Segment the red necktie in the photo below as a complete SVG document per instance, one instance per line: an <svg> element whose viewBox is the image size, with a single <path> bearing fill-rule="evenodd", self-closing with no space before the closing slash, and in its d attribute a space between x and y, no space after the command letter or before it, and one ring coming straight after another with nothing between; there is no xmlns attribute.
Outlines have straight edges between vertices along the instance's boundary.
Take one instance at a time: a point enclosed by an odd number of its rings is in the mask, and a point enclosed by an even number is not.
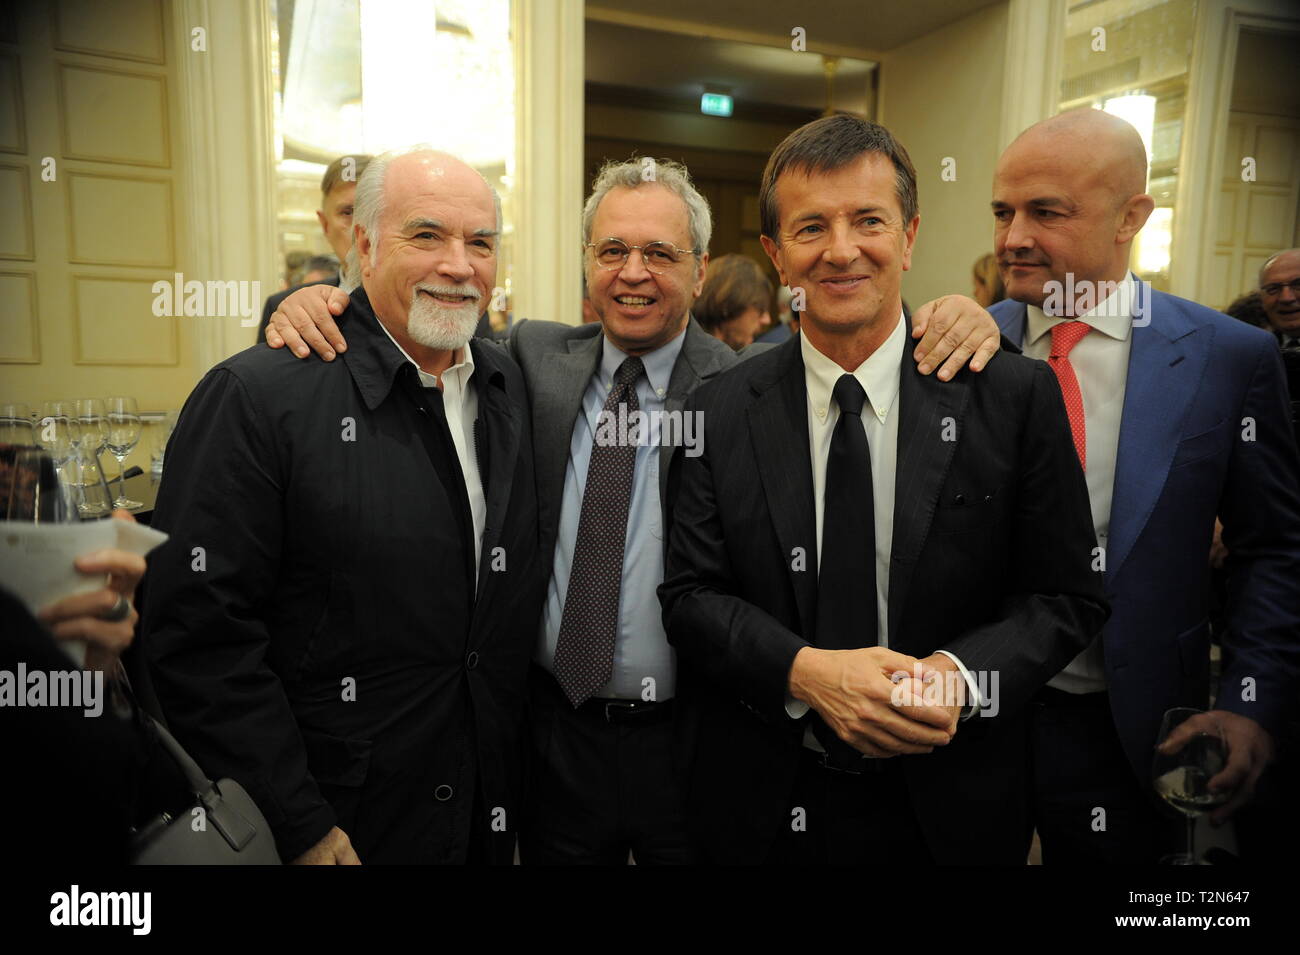
<svg viewBox="0 0 1300 955"><path fill-rule="evenodd" d="M1062 393L1070 424L1077 453L1082 467L1086 470L1086 439L1085 420L1082 396L1076 375L1068 357L1069 353L1091 329L1087 323L1076 321L1065 321L1052 326L1049 365L1057 377Z"/></svg>

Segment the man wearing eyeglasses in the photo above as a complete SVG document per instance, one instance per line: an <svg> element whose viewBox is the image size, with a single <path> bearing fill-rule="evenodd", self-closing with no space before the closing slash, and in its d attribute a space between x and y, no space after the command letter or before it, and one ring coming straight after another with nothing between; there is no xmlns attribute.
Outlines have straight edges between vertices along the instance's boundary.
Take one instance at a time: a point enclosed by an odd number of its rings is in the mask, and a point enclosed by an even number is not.
<svg viewBox="0 0 1300 955"><path fill-rule="evenodd" d="M695 849L686 831L683 786L672 762L676 661L662 626L657 587L663 581L670 464L676 451L698 456L700 434L683 410L691 391L738 361L731 349L704 331L689 315L704 280L712 222L710 208L678 163L641 158L609 163L599 172L583 211L584 268L590 305L600 322L576 326L544 321L516 322L509 345L521 368L532 406L542 560L551 560L551 575L530 677L532 744L527 816L521 828L521 858L525 864L624 864L631 853L639 865L695 862ZM991 318L970 299L952 296L918 310L921 370L949 379L970 359L980 368L998 347ZM273 320L267 343L340 350L345 345L318 289L291 296Z"/></svg>
<svg viewBox="0 0 1300 955"><path fill-rule="evenodd" d="M1300 249L1290 249L1275 254L1266 261L1260 272L1259 287L1261 302L1271 328L1278 337L1282 349L1300 349Z"/></svg>

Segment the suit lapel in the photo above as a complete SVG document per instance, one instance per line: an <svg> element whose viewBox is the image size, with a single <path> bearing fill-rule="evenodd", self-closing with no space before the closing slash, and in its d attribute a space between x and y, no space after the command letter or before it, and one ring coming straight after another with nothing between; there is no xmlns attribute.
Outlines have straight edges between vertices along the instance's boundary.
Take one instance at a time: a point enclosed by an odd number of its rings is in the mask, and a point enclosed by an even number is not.
<svg viewBox="0 0 1300 955"><path fill-rule="evenodd" d="M1208 361L1212 334L1188 322L1177 309L1162 306L1157 295L1149 325L1132 327L1132 338L1118 446L1106 558L1108 579L1117 574L1140 534L1164 486L1183 431L1183 425ZM1149 285L1138 283L1138 294L1153 295Z"/></svg>
<svg viewBox="0 0 1300 955"><path fill-rule="evenodd" d="M533 397L534 443L539 501L555 502L554 512L558 514L559 503L562 499L565 473L574 426L581 407L583 395L600 360L603 336L597 334L588 338L567 340L567 351L550 353L543 360Z"/></svg>
<svg viewBox="0 0 1300 955"><path fill-rule="evenodd" d="M900 373L898 438L892 546L888 590L888 640L896 650L899 645L899 619L906 601L916 563L925 541L958 441L962 440L968 386L963 373L947 383L918 372L909 347L905 347ZM944 440L944 433L950 424L956 428L956 440Z"/></svg>
<svg viewBox="0 0 1300 955"><path fill-rule="evenodd" d="M665 411L671 421L674 412L681 414L692 391L703 381L717 374L721 369L721 363L716 353L709 348L709 343L715 341L704 332L692 318L688 322L682 347L671 373L665 403ZM659 491L661 506L665 513L664 521L667 527L668 478L673 454L680 449L668 444L661 444L659 451Z"/></svg>
<svg viewBox="0 0 1300 955"><path fill-rule="evenodd" d="M815 633L817 568L817 544L807 416L807 395L799 337L795 336L778 348L785 350L782 360L773 365L773 375L764 379L756 379L751 386L759 395L747 412L751 437L756 454L758 471L787 570L794 590L803 636L811 641ZM795 570L796 547L806 556L803 570Z"/></svg>
<svg viewBox="0 0 1300 955"><path fill-rule="evenodd" d="M993 314L1001 332L1007 339L1019 349L1023 348L1027 318L1027 306L1022 302L1009 301L1005 307L993 306L996 310Z"/></svg>

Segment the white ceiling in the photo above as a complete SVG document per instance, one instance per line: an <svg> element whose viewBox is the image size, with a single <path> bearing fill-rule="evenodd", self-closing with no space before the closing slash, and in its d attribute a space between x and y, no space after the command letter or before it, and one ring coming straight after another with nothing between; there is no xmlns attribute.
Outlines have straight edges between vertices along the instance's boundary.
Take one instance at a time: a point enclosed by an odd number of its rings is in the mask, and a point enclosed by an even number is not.
<svg viewBox="0 0 1300 955"><path fill-rule="evenodd" d="M899 46L1000 0L806 0L797 4L782 0L655 0L654 4L638 0L597 0L586 3L589 21L603 11L647 21L658 18L683 24L699 24L702 29L720 28L768 35L788 41L795 26L804 28L810 50L818 42L882 52Z"/></svg>
<svg viewBox="0 0 1300 955"><path fill-rule="evenodd" d="M585 78L589 82L639 88L677 96L697 98L706 86L729 89L737 103L769 103L821 111L826 106L826 89L822 57L817 54L702 37L662 32L600 22L586 22ZM864 112L872 62L840 58L835 81L835 108Z"/></svg>

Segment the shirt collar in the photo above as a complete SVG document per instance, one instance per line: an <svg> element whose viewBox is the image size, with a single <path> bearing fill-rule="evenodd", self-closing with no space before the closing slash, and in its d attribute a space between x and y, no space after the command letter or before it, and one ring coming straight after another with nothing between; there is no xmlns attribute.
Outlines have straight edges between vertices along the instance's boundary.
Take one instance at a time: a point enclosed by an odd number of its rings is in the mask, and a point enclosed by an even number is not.
<svg viewBox="0 0 1300 955"><path fill-rule="evenodd" d="M656 349L640 356L645 370L646 377L652 390L659 396L666 395L672 371L684 345L686 324L681 332L668 342ZM604 335L602 356L599 372L600 380L606 384L611 383L616 372L628 355L612 343L608 337Z"/></svg>
<svg viewBox="0 0 1300 955"><path fill-rule="evenodd" d="M852 373L863 387L872 411L880 422L884 422L898 395L900 384L900 370L906 338L906 325L900 312L894 328L883 344ZM817 350L805 334L800 339L809 398L818 417L822 418L827 414L832 398L834 386L845 370Z"/></svg>
<svg viewBox="0 0 1300 955"><path fill-rule="evenodd" d="M453 364L443 373L443 377L454 375L462 390L473 375L475 366L471 349L466 343L453 356ZM425 372L395 339L377 315L375 320L406 361L415 366L422 387L438 387L438 376Z"/></svg>
<svg viewBox="0 0 1300 955"><path fill-rule="evenodd" d="M1050 332L1055 325L1068 321L1082 321L1098 331L1118 341L1127 340L1132 324L1132 313L1136 290L1136 284L1132 273L1128 272L1113 294L1100 302L1087 312L1075 318L1048 316L1039 306L1027 305L1027 325L1026 344L1031 344Z"/></svg>

